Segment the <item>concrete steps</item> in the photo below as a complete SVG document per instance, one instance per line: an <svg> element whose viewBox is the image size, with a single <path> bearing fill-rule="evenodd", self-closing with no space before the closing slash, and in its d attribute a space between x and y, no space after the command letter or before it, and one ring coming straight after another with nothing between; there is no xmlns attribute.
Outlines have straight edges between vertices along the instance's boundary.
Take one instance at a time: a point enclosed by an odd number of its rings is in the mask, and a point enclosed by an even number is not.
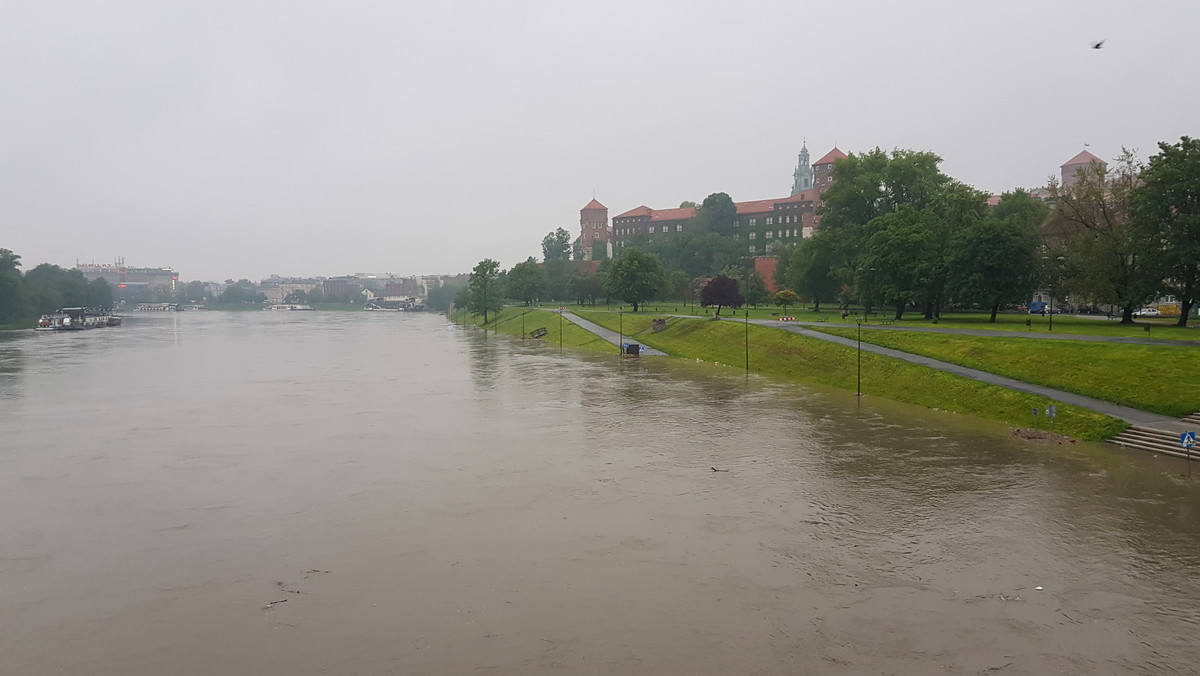
<svg viewBox="0 0 1200 676"><path fill-rule="evenodd" d="M1134 426L1113 438L1109 442L1123 447L1182 458L1188 457L1181 445L1179 432L1157 430L1149 428ZM1200 460L1200 445L1192 448L1192 459ZM1182 420L1189 423L1195 414ZM1200 422L1197 422L1197 428L1200 429Z"/></svg>

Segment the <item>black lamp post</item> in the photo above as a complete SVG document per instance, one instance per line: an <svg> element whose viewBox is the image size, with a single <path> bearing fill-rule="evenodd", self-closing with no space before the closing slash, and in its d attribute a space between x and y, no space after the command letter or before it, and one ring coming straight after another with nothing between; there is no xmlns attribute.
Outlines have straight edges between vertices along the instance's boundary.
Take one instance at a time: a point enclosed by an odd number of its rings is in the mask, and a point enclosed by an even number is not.
<svg viewBox="0 0 1200 676"><path fill-rule="evenodd" d="M619 311L619 332L618 353L623 355L623 311Z"/></svg>
<svg viewBox="0 0 1200 676"><path fill-rule="evenodd" d="M861 386L861 331L862 319L861 315L856 317L857 329L857 392L856 396L862 397Z"/></svg>
<svg viewBox="0 0 1200 676"><path fill-rule="evenodd" d="M745 353L746 369L747 375L749 370L749 360L748 337L748 307L745 311Z"/></svg>

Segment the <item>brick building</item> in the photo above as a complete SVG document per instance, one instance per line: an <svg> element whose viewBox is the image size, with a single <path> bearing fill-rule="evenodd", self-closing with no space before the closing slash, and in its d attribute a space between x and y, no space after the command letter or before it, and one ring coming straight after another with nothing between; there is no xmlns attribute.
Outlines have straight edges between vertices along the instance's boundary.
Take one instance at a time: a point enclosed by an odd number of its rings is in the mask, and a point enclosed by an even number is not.
<svg viewBox="0 0 1200 676"><path fill-rule="evenodd" d="M592 260L594 246L600 242L607 246L612 240L612 230L608 224L608 209L594 198L580 210L581 246L584 260Z"/></svg>

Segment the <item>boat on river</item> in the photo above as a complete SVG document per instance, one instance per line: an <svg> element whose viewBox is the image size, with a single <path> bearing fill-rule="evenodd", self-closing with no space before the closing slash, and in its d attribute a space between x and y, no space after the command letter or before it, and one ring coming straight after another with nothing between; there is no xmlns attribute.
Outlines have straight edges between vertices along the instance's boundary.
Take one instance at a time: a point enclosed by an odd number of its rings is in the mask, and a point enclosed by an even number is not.
<svg viewBox="0 0 1200 676"><path fill-rule="evenodd" d="M315 309L309 305L297 304L274 304L264 307L264 311L312 311Z"/></svg>
<svg viewBox="0 0 1200 676"><path fill-rule="evenodd" d="M81 307L59 309L57 312L42 315L35 330L40 331L75 331L121 325L121 317L113 315L110 312Z"/></svg>

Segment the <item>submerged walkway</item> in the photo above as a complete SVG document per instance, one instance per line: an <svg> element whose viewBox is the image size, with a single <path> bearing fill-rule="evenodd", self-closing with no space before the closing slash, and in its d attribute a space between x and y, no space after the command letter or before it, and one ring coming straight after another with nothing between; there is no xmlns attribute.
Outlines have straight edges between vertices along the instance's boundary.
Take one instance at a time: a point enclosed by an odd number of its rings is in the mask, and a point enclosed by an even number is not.
<svg viewBox="0 0 1200 676"><path fill-rule="evenodd" d="M951 373L978 381L1036 395L1094 411L1125 421L1134 426L1174 432L1185 432L1195 427L1177 419L1065 391L1017 380L1003 376L927 357L867 343L861 343L862 350ZM859 343L855 340L813 330L808 326L836 326L844 329L849 325L838 323L816 323L810 322L782 323L776 320L752 319L750 324L787 331L815 339L839 344L852 348L859 348ZM1127 339L1113 337L1060 334L1052 336L1046 334L1040 337L1063 340L1067 339L1146 344L1172 344L1197 345L1187 341L1140 339ZM621 335L564 310L559 310L564 318L616 346L620 344ZM926 331L972 335L1008 335L1016 332L986 330L921 327ZM644 355L665 356L664 352L643 345ZM723 320L741 322L746 320L730 317ZM682 318L696 318L683 315L671 315ZM872 324L870 328L884 328Z"/></svg>
<svg viewBox="0 0 1200 676"><path fill-rule="evenodd" d="M568 311L561 309L557 311L567 320L587 330L615 346L623 347L621 334L579 317ZM665 352L638 343L642 348L641 355L646 356L667 356ZM631 336L625 335L625 342L636 342L631 340Z"/></svg>

